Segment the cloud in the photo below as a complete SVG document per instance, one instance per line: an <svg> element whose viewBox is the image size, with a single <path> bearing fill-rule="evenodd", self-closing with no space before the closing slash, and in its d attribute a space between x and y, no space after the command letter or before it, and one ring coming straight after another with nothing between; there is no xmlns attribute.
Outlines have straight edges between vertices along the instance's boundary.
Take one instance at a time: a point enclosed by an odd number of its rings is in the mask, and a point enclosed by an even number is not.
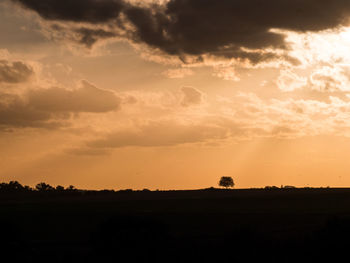
<svg viewBox="0 0 350 263"><path fill-rule="evenodd" d="M280 90L281 90L285 92L295 91L295 90L304 88L307 84L307 78L299 76L290 70L281 70L280 74L277 80L277 84Z"/></svg>
<svg viewBox="0 0 350 263"><path fill-rule="evenodd" d="M322 92L335 92L339 91L348 92L350 89L350 83L349 66L346 67L337 65L326 66L315 69L312 73L309 80L310 89Z"/></svg>
<svg viewBox="0 0 350 263"><path fill-rule="evenodd" d="M27 103L20 96L11 94L6 94L2 93L0 96L0 130L7 129L14 127L32 127L51 128L55 128L60 127L64 124L58 122L50 112L41 111L34 108ZM69 116L65 115L57 116L61 120L69 118Z"/></svg>
<svg viewBox="0 0 350 263"><path fill-rule="evenodd" d="M7 83L14 84L28 81L34 74L34 71L32 67L24 63L19 61L11 62L7 60L0 60L0 83Z"/></svg>
<svg viewBox="0 0 350 263"><path fill-rule="evenodd" d="M258 138L295 138L307 136L326 135L334 134L344 136L349 136L350 103L349 99L341 99L335 96L329 97L329 101L294 99L273 99L265 100L252 93L241 93L236 97L226 97L213 107L198 107L198 112L188 107L202 102L189 95L189 101L182 109L174 107L165 110L155 102L157 98L149 105L138 103L118 113L118 119L116 123L114 114L107 115L101 120L96 121L100 116L93 118L89 114L83 123L87 121L92 130L81 139L86 142L79 147L68 149L67 153L77 155L108 155L113 148L132 147L172 147L187 144L199 144L203 145L227 143ZM66 124L71 120L71 111L79 112L87 109L67 107L52 108L38 103L24 103L24 100L19 100L19 104L13 103L12 112L20 112L17 119L12 117L11 120L18 120L11 126L36 127L47 127ZM191 91L202 96L198 90L188 87L183 90ZM1 120L7 119L0 111ZM23 124L23 120L30 121Z"/></svg>
<svg viewBox="0 0 350 263"><path fill-rule="evenodd" d="M334 63L334 64L325 66L321 64L314 67L311 71L308 76L302 76L302 74L298 74L289 69L281 70L278 78L276 82L281 91L288 92L292 92L296 90L301 89L315 91L325 93L344 92L348 92L350 89L350 70L349 65L343 65Z"/></svg>
<svg viewBox="0 0 350 263"><path fill-rule="evenodd" d="M76 29L75 31L80 37L79 43L83 44L88 47L92 47L98 40L111 38L117 36L117 34L113 32L104 30L102 29L96 29L82 28L78 28L80 29Z"/></svg>
<svg viewBox="0 0 350 263"><path fill-rule="evenodd" d="M85 81L82 82L82 87L77 89L71 90L55 87L47 89L30 90L27 95L28 96L29 106L33 107L38 110L53 112L86 112L101 113L120 109L121 99L112 92L106 90L100 89Z"/></svg>
<svg viewBox="0 0 350 263"><path fill-rule="evenodd" d="M239 76L238 76L234 67L222 67L218 66L215 68L215 72L213 75L223 79L225 80L238 81L240 80Z"/></svg>
<svg viewBox="0 0 350 263"><path fill-rule="evenodd" d="M343 99L333 96L328 97L328 101L321 101L313 99L271 99L266 101L261 99L254 94L241 94L241 100L236 101L234 105L229 106L236 110L233 116L237 121L248 124L245 127L250 127L252 132L255 128L263 130L263 137L280 137L280 136L293 138L305 136L330 135L350 136L349 130L350 124L350 101L347 99ZM252 137L259 137L261 134L252 133ZM225 113L221 115L225 118Z"/></svg>
<svg viewBox="0 0 350 263"><path fill-rule="evenodd" d="M67 25L60 23L55 23L51 25L48 29L52 31L50 37L54 39L58 39L63 38L71 41L75 43L81 44L87 47L87 48L91 48L95 43L101 40L106 39L112 38L118 36L118 33L114 32L109 29L103 28L97 28L85 26L77 25Z"/></svg>
<svg viewBox="0 0 350 263"><path fill-rule="evenodd" d="M318 32L347 25L350 12L350 2L343 0L326 1L312 0L270 0L266 1L254 0L206 0L172 0L159 4L137 4L120 0L78 0L72 1L50 0L46 1L36 0L11 0L19 3L23 6L36 12L43 18L49 21L57 21L81 23L88 23L96 28L79 32L83 35L81 42L90 46L99 39L105 39L116 35L118 30L124 31L123 36L136 43L146 44L150 47L160 50L167 54L180 57L183 61L187 61L186 56L193 56L201 60L204 55L236 60L248 61L253 64L274 60L285 60L295 64L297 62L287 55L290 47L281 31L306 32ZM102 25L109 28L109 30L102 29Z"/></svg>
<svg viewBox="0 0 350 263"><path fill-rule="evenodd" d="M192 87L182 87L181 90L183 94L183 98L181 104L182 106L186 107L194 105L198 105L201 104L203 95L202 94L200 91Z"/></svg>
<svg viewBox="0 0 350 263"><path fill-rule="evenodd" d="M315 100L291 99L271 99L266 101L251 93L242 93L236 98L222 100L219 107L214 111L205 112L201 115L192 115L188 116L186 112L177 112L172 115L167 114L165 119L152 116L147 120L143 118L135 119L130 126L120 126L113 129L107 134L100 134L101 138L90 140L80 148L75 149L72 153L84 155L99 154L105 154L107 150L125 147L172 147L187 144L200 144L207 145L213 143L218 144L260 138L297 138L307 136L330 135L350 136L349 130L350 124L350 101L331 96L328 103Z"/></svg>
<svg viewBox="0 0 350 263"><path fill-rule="evenodd" d="M69 124L64 121L68 121L73 113L77 114L85 112L92 113L103 113L120 109L121 99L112 92L96 88L87 82L83 82L83 86L77 89L71 90L55 87L47 89L28 90L24 94L20 95L3 93L0 94L0 129L7 129L13 127L26 127L49 128L58 128Z"/></svg>
<svg viewBox="0 0 350 263"><path fill-rule="evenodd" d="M173 146L190 143L199 143L214 140L219 140L227 138L229 133L227 128L223 128L212 124L182 124L178 122L165 120L166 121L152 121L147 124L139 126L136 130L117 131L107 135L104 138L88 142L87 146L91 148L116 148L132 146L145 147L158 147Z"/></svg>
<svg viewBox="0 0 350 263"><path fill-rule="evenodd" d="M163 72L163 75L167 76L169 78L174 79L178 79L183 78L187 76L190 76L194 74L193 70L186 68L181 68L177 69L170 69Z"/></svg>
<svg viewBox="0 0 350 263"><path fill-rule="evenodd" d="M336 27L346 23L350 10L350 3L340 0L331 2L314 0L301 1L287 0L283 1L277 0L271 0L262 2L258 0L240 0L236 1L226 0L219 1L213 0L204 1L198 0L172 0L160 11L154 13L154 10L139 8L126 9L126 14L136 28L135 39L157 47L171 54L186 54L199 55L207 53L225 57L247 58L256 62L274 57L272 53L248 52L244 49L253 50L270 48L277 49L287 49L283 34L272 32L271 29L281 29L302 32L323 30Z"/></svg>
<svg viewBox="0 0 350 263"><path fill-rule="evenodd" d="M46 19L51 20L60 20L77 22L100 23L104 23L117 18L124 5L125 5L123 1L119 0L75 0L71 1L51 0L47 0L43 1L39 0L13 0L14 2L18 2L23 6L29 9L34 10L41 16Z"/></svg>

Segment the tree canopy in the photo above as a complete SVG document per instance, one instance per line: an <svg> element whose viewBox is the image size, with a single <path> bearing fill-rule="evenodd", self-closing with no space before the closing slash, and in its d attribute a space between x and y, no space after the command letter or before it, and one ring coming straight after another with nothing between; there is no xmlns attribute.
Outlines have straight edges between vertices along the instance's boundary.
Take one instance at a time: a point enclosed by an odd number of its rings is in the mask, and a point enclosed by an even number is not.
<svg viewBox="0 0 350 263"><path fill-rule="evenodd" d="M219 182L219 186L227 188L234 187L234 185L235 185L232 177L228 177L225 176L221 177L221 178Z"/></svg>

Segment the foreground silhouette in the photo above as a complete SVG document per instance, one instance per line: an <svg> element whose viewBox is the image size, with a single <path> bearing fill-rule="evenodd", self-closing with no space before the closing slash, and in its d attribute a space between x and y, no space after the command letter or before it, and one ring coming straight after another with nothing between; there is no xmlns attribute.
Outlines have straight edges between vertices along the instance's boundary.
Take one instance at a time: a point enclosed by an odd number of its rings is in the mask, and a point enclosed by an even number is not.
<svg viewBox="0 0 350 263"><path fill-rule="evenodd" d="M115 191L108 190L98 191L85 191L70 187L66 188L49 186L40 182L34 189L20 185L17 181L0 185L0 252L1 262L262 262L338 262L343 256L347 256L350 233L350 189L313 189L275 188L243 190L209 189L193 191L135 191L131 190Z"/></svg>

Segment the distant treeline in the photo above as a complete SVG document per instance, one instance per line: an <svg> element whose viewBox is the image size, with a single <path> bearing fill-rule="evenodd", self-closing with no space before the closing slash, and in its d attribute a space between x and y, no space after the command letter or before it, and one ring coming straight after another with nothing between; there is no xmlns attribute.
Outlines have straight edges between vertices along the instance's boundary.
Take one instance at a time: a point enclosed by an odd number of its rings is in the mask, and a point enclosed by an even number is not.
<svg viewBox="0 0 350 263"><path fill-rule="evenodd" d="M11 181L8 183L4 182L0 184L0 192L3 193L9 193L30 192L62 192L67 191L65 192L79 191L72 185L71 185L65 188L65 187L59 185L55 187L52 186L43 182L39 183L33 188L32 187L20 184L18 181Z"/></svg>
<svg viewBox="0 0 350 263"><path fill-rule="evenodd" d="M17 181L6 182L0 183L0 194L34 194L38 193L55 194L62 194L73 193L77 195L82 194L112 193L120 193L143 192L158 192L159 190L152 191L148 189L138 190L129 189L115 190L110 189L98 190L87 190L79 189L72 185L67 186L69 187L60 186L62 185L53 186L44 182L39 183L34 187L23 185ZM256 190L260 189L271 190L298 189L294 186L285 186L281 185L280 187L274 186L266 186L263 188L253 188L250 190ZM210 187L211 188L200 189L200 191L231 191L231 189L226 189ZM311 187L305 187L302 189L311 189ZM168 192L173 192L171 191L165 191Z"/></svg>
<svg viewBox="0 0 350 263"><path fill-rule="evenodd" d="M71 185L67 187L61 186L62 185L53 186L49 184L43 182L39 183L34 187L26 186L28 185L23 185L17 181L6 182L0 183L0 194L19 194L24 193L22 194L39 193L53 193L58 194L63 193L61 194L70 193L80 194L95 193L116 193L114 192L125 193L136 192L136 191L132 189L128 189L118 190L117 191L108 189L102 190L89 190L77 189L75 186ZM144 189L137 192L143 191L141 192L150 192L150 189Z"/></svg>

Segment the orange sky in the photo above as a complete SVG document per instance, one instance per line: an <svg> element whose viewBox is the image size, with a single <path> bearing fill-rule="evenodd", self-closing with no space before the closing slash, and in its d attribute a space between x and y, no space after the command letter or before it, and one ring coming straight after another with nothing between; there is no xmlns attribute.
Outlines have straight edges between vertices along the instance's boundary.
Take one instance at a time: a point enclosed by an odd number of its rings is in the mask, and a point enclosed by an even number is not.
<svg viewBox="0 0 350 263"><path fill-rule="evenodd" d="M203 6L188 10L190 23L184 28L177 24L187 3L198 4L197 0L178 1L156 1L158 6L140 5L123 1L87 1L81 12L75 12L69 4L65 6L54 0L46 2L52 9L43 8L38 1L20 0L4 0L0 4L0 91L0 181L17 180L24 184L34 185L42 181L55 185L74 185L79 188L100 189L146 188L155 189L189 189L216 186L220 176L232 176L238 188L261 187L268 185L322 186L343 187L350 185L350 177L347 173L348 157L350 153L350 29L347 23L347 12L341 13L344 19L337 21L341 10L350 10L342 1L333 1L323 22L312 16L315 21L294 20L295 14L286 12L284 17L267 18L256 14L252 0L250 5L241 23L252 18L248 15L251 11L257 18L246 25L259 24L264 26L259 34L248 28L244 33L230 26L231 19L224 19L203 28L196 15L207 12ZM208 16L206 21L226 15L224 6L218 5ZM156 20L155 11L159 16L168 12L179 19L167 23ZM163 28L152 33L145 28L148 11L153 14L152 27ZM115 25L115 16L124 24L124 29ZM275 0L266 5L273 9Z"/></svg>

